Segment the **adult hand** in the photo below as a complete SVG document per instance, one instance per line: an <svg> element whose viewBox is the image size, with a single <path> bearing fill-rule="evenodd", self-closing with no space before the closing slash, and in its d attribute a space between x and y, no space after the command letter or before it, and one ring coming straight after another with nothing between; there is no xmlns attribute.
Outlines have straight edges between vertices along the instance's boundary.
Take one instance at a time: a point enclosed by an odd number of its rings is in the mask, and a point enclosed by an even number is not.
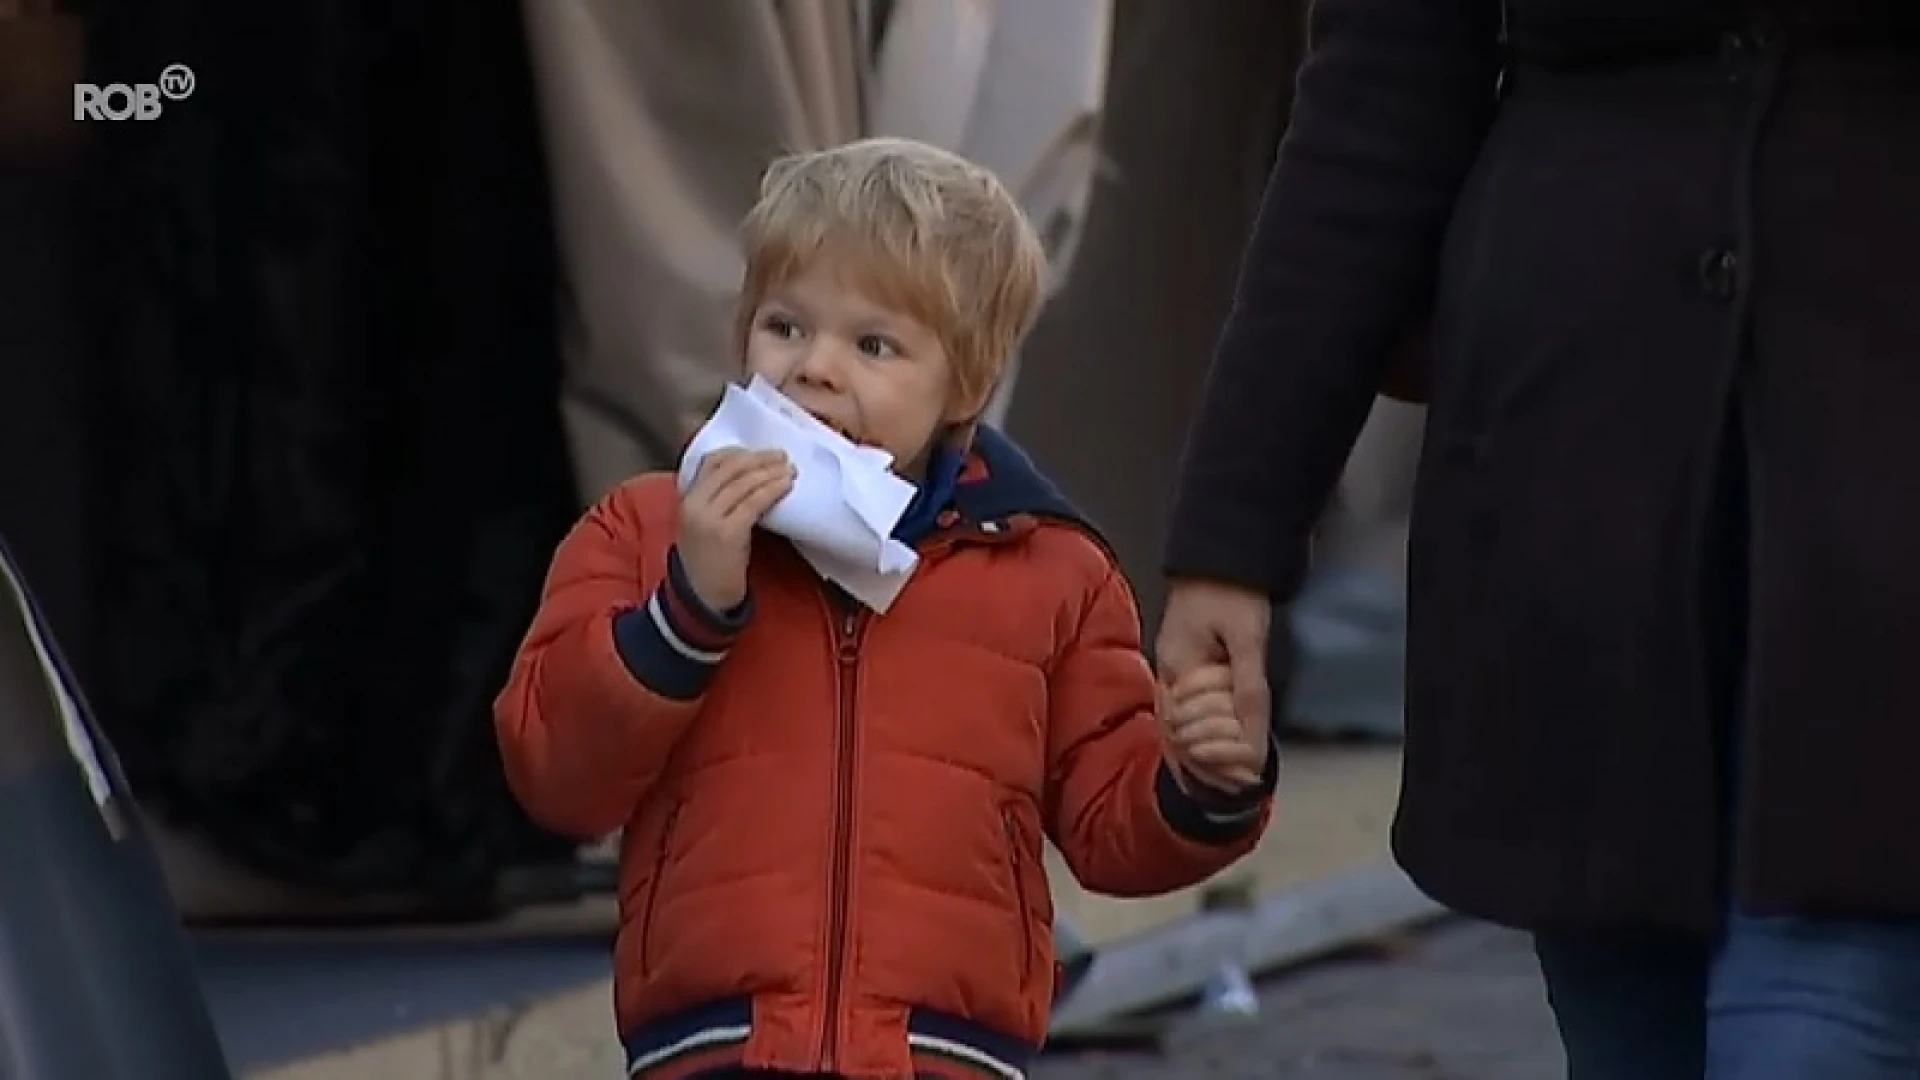
<svg viewBox="0 0 1920 1080"><path fill-rule="evenodd" d="M734 609L745 599L747 571L753 528L768 511L792 489L797 471L781 450L751 451L734 448L711 452L701 460L692 483L681 498L677 550L692 589L712 611L723 613Z"/></svg>
<svg viewBox="0 0 1920 1080"><path fill-rule="evenodd" d="M1267 645L1272 615L1272 601L1264 592L1208 580L1176 579L1171 582L1157 638L1156 657L1162 685L1171 688L1210 665L1226 665L1234 714L1250 736L1257 735L1263 747L1270 731L1271 713L1270 694L1266 674ZM1226 788L1237 786L1235 777L1197 775L1198 780Z"/></svg>

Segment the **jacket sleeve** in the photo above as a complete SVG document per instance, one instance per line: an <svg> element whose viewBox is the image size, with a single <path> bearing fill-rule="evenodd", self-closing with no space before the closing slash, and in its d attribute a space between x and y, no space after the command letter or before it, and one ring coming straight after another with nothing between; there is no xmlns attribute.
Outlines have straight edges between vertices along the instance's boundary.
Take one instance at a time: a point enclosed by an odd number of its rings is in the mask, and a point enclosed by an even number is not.
<svg viewBox="0 0 1920 1080"><path fill-rule="evenodd" d="M1115 567L1106 575L1051 674L1046 812L1048 834L1081 884L1094 892L1121 897L1154 895L1200 883L1254 848L1269 818L1278 765L1278 752L1270 752L1265 776L1252 791L1202 801L1176 780L1166 761L1157 722L1155 680L1142 652L1139 613L1124 577Z"/></svg>
<svg viewBox="0 0 1920 1080"><path fill-rule="evenodd" d="M1491 0L1321 0L1313 5L1310 49L1300 69L1289 124L1264 194L1184 458L1163 564L1172 575L1219 580L1290 597L1304 572L1308 540L1367 416L1395 346L1431 304L1435 263L1450 212L1489 126L1499 68L1498 5Z"/></svg>
<svg viewBox="0 0 1920 1080"><path fill-rule="evenodd" d="M710 677L750 615L747 604L727 614L707 610L687 583L676 553L670 550L664 566L647 573L638 526L621 510L618 491L586 514L557 548L537 612L495 704L496 730L510 787L532 818L558 833L583 838L599 837L624 824L667 762L681 734L694 719Z"/></svg>

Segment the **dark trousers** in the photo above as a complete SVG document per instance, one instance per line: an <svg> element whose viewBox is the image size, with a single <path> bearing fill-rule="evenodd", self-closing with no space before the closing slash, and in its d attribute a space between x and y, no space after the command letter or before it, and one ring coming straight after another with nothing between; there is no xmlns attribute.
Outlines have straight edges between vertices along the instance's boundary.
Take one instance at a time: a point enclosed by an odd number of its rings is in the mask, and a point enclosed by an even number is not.
<svg viewBox="0 0 1920 1080"><path fill-rule="evenodd" d="M1805 918L1733 917L1717 942L1670 934L1539 934L1535 942L1548 994L1567 1054L1569 1080L1913 1080L1920 1077L1920 922L1881 923Z"/></svg>

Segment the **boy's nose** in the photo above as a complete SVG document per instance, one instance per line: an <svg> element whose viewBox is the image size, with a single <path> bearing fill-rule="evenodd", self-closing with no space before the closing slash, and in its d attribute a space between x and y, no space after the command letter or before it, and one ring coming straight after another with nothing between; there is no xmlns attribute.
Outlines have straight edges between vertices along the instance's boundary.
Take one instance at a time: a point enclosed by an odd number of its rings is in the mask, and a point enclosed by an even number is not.
<svg viewBox="0 0 1920 1080"><path fill-rule="evenodd" d="M843 379L844 359L839 348L830 343L816 342L806 352L797 366L795 373L798 380L805 385L837 389Z"/></svg>

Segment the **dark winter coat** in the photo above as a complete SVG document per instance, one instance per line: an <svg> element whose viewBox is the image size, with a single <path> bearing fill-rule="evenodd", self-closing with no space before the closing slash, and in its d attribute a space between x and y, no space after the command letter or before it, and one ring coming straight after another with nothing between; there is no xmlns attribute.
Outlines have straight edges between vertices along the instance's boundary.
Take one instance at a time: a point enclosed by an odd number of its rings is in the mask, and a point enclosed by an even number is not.
<svg viewBox="0 0 1920 1080"><path fill-rule="evenodd" d="M1498 48L1499 5L1491 0L1318 0L1312 48L1183 470L1167 569L1290 593L1301 575L1306 542L1400 333L1432 312L1431 406L1412 531L1407 768L1394 845L1402 864L1439 900L1512 924L1653 923L1704 928L1721 910L1719 861L1731 848L1735 897L1749 909L1920 916L1920 2L1828 0L1761 5L1730 0L1511 0L1509 51ZM1737 812L1718 811L1737 759ZM1506 56L1505 97L1491 93Z"/></svg>

